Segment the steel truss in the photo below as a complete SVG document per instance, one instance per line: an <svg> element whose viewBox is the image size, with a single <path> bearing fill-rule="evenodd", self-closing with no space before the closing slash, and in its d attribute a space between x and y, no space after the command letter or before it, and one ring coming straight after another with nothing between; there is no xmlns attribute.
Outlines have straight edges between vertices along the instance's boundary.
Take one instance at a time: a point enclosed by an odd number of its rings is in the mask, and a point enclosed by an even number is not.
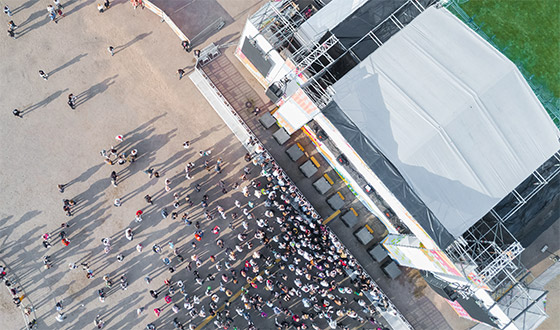
<svg viewBox="0 0 560 330"><path fill-rule="evenodd" d="M466 278L472 271L476 276L474 281L479 288L485 284L493 290L494 296L501 295L502 291L515 283L517 278L526 273L525 267L520 262L518 257L523 250L522 246L499 220L490 218L486 218L479 221L465 232L462 236L446 249L448 254L457 265L462 268L463 274Z"/></svg>
<svg viewBox="0 0 560 330"><path fill-rule="evenodd" d="M492 214L502 222L505 222L513 216L529 202L534 196L557 176L560 174L560 152L557 152L548 160L536 170L521 184L517 187L507 196L491 210Z"/></svg>
<svg viewBox="0 0 560 330"><path fill-rule="evenodd" d="M417 0L409 0L395 10L382 21L347 49L339 42L333 43L331 47L338 43L343 52L335 58L328 56L317 56L314 62L304 66L308 69L303 72L307 76L308 81L302 88L311 99L321 109L329 103L334 95L333 91L328 87L333 84L340 78L331 72L332 66L338 61L345 56L350 56L358 64L366 57L357 55L353 48L367 39L371 39L376 45L368 55L376 49L381 46L395 33L386 32L392 30L396 27L398 31L402 29L415 17L425 10L424 6ZM316 48L324 48L324 43L319 46L315 45ZM296 59L295 63L299 63Z"/></svg>
<svg viewBox="0 0 560 330"><path fill-rule="evenodd" d="M262 6L258 11L249 18L249 21L257 28L259 32L272 46L276 50L289 44L294 35L299 27L307 18L301 14L298 6L294 1L286 0L281 1L271 1Z"/></svg>
<svg viewBox="0 0 560 330"><path fill-rule="evenodd" d="M508 316L512 321L508 324L500 324L501 330L513 323L518 329L532 329L548 316L541 305L546 292L529 287L526 280L531 274L521 263L518 257L524 249L521 245L498 218L494 217L492 212L485 218L479 221L469 229L446 250L447 254L461 269L466 278L472 270L476 274L474 280L474 288L456 286L457 291L462 294L472 296L476 290L486 284L492 290L490 294L497 304ZM487 310L491 310L492 306Z"/></svg>
<svg viewBox="0 0 560 330"><path fill-rule="evenodd" d="M526 273L528 274L522 278L515 284L503 295L499 298L496 302L511 320L508 324L503 325L502 330L512 324L519 329L534 329L548 317L545 310L543 301L545 300L548 292L540 289L532 288L527 284L530 273Z"/></svg>

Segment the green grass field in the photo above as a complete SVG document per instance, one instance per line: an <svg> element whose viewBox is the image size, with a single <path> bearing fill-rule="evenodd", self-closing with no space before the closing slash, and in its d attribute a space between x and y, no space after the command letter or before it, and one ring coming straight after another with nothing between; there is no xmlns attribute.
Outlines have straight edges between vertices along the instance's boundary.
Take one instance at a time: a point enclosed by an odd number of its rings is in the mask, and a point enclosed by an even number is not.
<svg viewBox="0 0 560 330"><path fill-rule="evenodd" d="M533 81L549 90L556 98L560 98L560 0L472 0L460 5L466 13L471 17L475 16L474 20L489 37L495 36L494 41L507 57L514 62L520 64L530 75L534 75Z"/></svg>

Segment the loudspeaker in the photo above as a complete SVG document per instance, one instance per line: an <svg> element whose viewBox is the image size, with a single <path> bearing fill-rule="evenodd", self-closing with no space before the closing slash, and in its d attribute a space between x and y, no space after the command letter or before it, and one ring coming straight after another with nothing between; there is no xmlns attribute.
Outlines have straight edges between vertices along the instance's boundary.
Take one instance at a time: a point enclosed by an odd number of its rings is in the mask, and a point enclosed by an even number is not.
<svg viewBox="0 0 560 330"><path fill-rule="evenodd" d="M328 139L328 137L324 131L320 129L318 129L316 134L319 141L323 141L322 142Z"/></svg>
<svg viewBox="0 0 560 330"><path fill-rule="evenodd" d="M283 94L283 92L281 86L277 83L273 83L273 84L269 86L265 93L273 103L276 103L278 100Z"/></svg>
<svg viewBox="0 0 560 330"><path fill-rule="evenodd" d="M342 165L348 165L349 163L347 159L344 155L345 154L342 154L337 157L337 161Z"/></svg>
<svg viewBox="0 0 560 330"><path fill-rule="evenodd" d="M451 301L456 301L457 297L458 297L458 293L453 289L448 286L446 286L443 290L447 295Z"/></svg>

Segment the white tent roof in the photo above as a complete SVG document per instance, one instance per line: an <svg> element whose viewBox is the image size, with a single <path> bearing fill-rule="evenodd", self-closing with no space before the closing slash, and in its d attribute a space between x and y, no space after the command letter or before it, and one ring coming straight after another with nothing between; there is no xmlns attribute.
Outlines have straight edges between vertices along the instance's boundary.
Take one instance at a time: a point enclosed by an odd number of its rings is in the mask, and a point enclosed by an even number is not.
<svg viewBox="0 0 560 330"><path fill-rule="evenodd" d="M310 40L317 41L329 30L333 28L369 0L333 0L313 15L300 26L298 31L302 36L304 40Z"/></svg>
<svg viewBox="0 0 560 330"><path fill-rule="evenodd" d="M456 238L478 220L560 148L559 132L515 65L445 9L430 7L336 83L334 100L343 111L398 169L407 182L450 233Z"/></svg>

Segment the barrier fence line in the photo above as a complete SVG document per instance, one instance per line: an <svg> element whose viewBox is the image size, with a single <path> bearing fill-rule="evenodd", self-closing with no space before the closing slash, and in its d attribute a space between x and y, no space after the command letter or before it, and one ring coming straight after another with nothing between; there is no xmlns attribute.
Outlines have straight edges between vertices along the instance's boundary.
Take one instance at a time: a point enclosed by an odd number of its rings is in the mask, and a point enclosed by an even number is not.
<svg viewBox="0 0 560 330"><path fill-rule="evenodd" d="M162 22L166 22L168 25L172 30L181 40L185 40L189 42L189 44L191 43L190 39L182 32L168 15L162 10L156 6L148 0L143 0L144 6L151 11L157 15L162 19Z"/></svg>
<svg viewBox="0 0 560 330"><path fill-rule="evenodd" d="M19 308L22 314L25 324L25 329L30 330L29 325L31 321L30 317L23 311L27 308L29 308L31 312L29 312L34 314L33 320L37 318L33 305L27 295L25 291L21 285L19 279L8 265L7 263L0 259L7 275L1 281L9 280L11 284L11 287L14 287L24 295L20 302ZM29 300L29 305L25 304L24 300ZM10 288L6 287L10 294L11 296Z"/></svg>
<svg viewBox="0 0 560 330"><path fill-rule="evenodd" d="M262 143L235 110L224 97L206 74L199 67L197 58L197 64L195 65L195 69L208 83L208 84L224 103L226 107L237 120L240 125L246 130L252 140L263 150L262 154L273 161L274 163L279 164L267 150ZM412 330L413 328L396 307L389 299L387 295L381 290L377 284L355 257L353 257L356 264L363 270L366 275L379 291L388 305L387 312L391 313L391 308L395 315L407 328ZM287 174L280 168L285 179L296 188L296 193L301 199L306 201L312 211L320 217L319 213L315 209L312 204L308 202L297 186ZM348 249L327 225L326 228L330 238L335 237L343 248L345 253L353 256L351 252ZM241 141L245 148L250 152L254 152L255 147L247 141ZM375 310L381 315L386 312L380 310L374 303ZM371 301L370 295L365 295L367 299Z"/></svg>

